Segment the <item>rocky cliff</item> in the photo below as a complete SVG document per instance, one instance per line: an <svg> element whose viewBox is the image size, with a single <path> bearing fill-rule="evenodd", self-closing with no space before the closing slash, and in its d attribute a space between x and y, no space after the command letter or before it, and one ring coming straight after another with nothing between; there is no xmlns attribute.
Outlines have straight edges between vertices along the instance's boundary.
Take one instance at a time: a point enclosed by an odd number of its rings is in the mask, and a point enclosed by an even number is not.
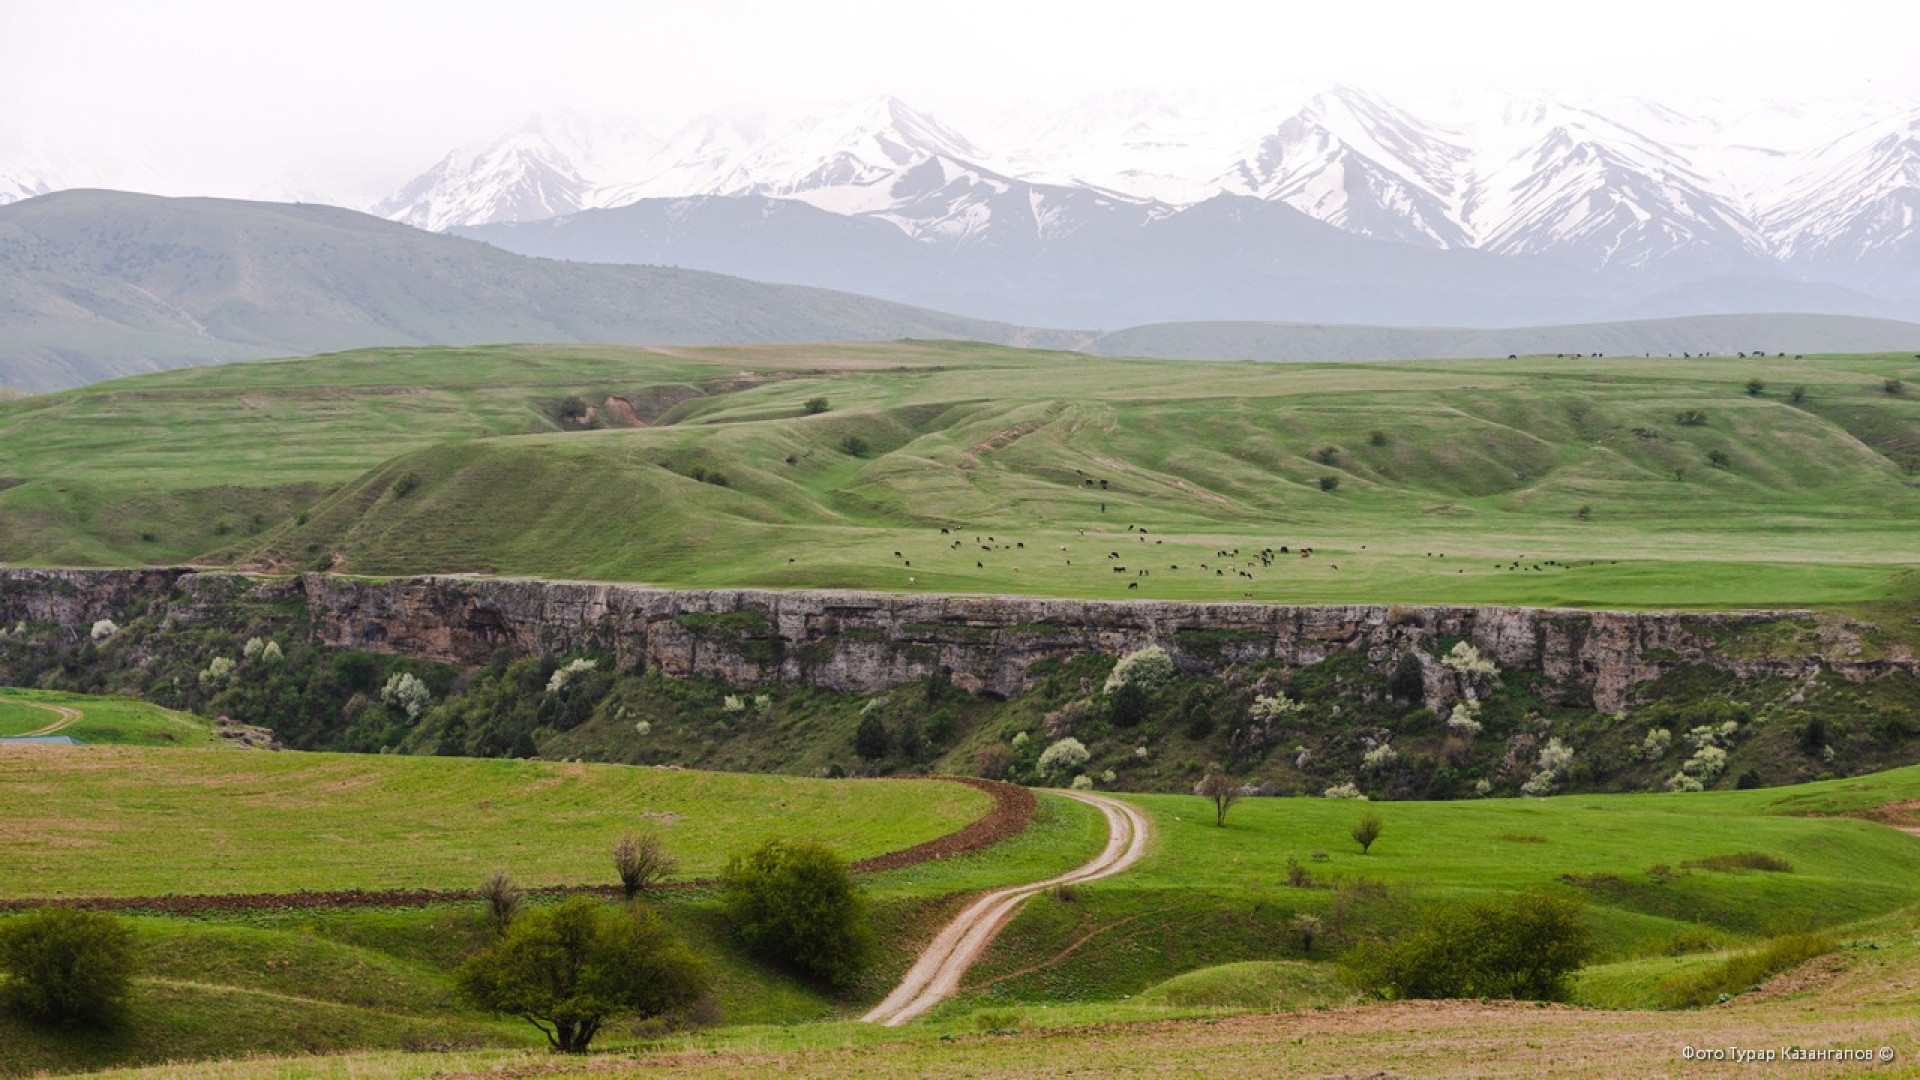
<svg viewBox="0 0 1920 1080"><path fill-rule="evenodd" d="M1381 674L1413 655L1422 665L1429 705L1446 706L1456 682L1435 658L1451 640L1469 641L1507 670L1538 672L1561 703L1613 711L1630 705L1636 688L1679 666L1708 665L1748 678L1807 678L1824 668L1856 681L1917 667L1910 650L1864 645L1870 627L1800 611L1677 613L1481 607L1286 606L762 590L682 591L616 584L493 578L427 577L373 581L316 574L274 579L173 569L113 570L0 569L0 622L58 623L82 634L99 618L124 622L148 613L171 625L219 620L243 609L255 620L300 617L322 643L467 665L482 664L503 650L516 654L591 651L611 655L622 668L704 677L743 687L789 681L848 691L875 691L941 672L969 692L1010 698L1027 687L1029 666L1044 658L1094 652L1117 654L1159 643L1185 668L1213 670L1256 659L1306 666L1350 650Z"/></svg>

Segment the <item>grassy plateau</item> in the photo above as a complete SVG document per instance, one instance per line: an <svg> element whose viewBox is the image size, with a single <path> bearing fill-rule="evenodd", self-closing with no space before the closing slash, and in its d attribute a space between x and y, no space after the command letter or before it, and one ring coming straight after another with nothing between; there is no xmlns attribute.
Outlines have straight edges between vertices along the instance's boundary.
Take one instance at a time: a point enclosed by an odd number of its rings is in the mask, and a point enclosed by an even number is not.
<svg viewBox="0 0 1920 1080"><path fill-rule="evenodd" d="M1898 355L1794 358L1558 358L1377 364L1263 365L1123 360L962 344L901 344L655 350L544 346L376 351L161 373L0 405L0 559L17 563L114 565L191 560L287 569L319 566L373 574L450 571L647 581L678 586L838 587L1138 598L1497 603L1636 607L1870 604L1914 595L1920 487L1920 361ZM1295 554L1248 568L1250 554L1284 544Z"/></svg>
<svg viewBox="0 0 1920 1080"><path fill-rule="evenodd" d="M207 722L195 716L135 699L5 687L0 687L0 737L25 736L58 725L52 734L67 735L84 742L149 746L200 747L219 745Z"/></svg>

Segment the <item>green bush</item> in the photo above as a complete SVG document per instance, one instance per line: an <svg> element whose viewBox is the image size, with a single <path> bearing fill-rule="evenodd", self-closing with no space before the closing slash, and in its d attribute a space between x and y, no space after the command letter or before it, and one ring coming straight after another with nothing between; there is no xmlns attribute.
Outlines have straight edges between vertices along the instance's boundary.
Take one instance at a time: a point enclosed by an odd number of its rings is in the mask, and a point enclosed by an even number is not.
<svg viewBox="0 0 1920 1080"><path fill-rule="evenodd" d="M1412 929L1389 941L1358 945L1342 958L1347 978L1362 990L1385 998L1426 999L1482 997L1527 1000L1562 1000L1567 996L1569 977L1593 954L1593 936L1578 903L1538 891L1431 908Z"/></svg>
<svg viewBox="0 0 1920 1080"><path fill-rule="evenodd" d="M1701 972L1673 977L1662 983L1660 989L1661 1000L1668 1008L1684 1008L1706 1006L1758 986L1773 976L1813 958L1833 951L1835 945L1832 939L1822 934L1804 933L1774 939L1759 948L1736 954Z"/></svg>
<svg viewBox="0 0 1920 1080"><path fill-rule="evenodd" d="M132 932L110 914L62 908L43 908L0 925L0 1003L29 1021L37 1024L79 1026L103 1024L116 1018L129 992L134 962Z"/></svg>
<svg viewBox="0 0 1920 1080"><path fill-rule="evenodd" d="M851 985L865 972L877 947L867 903L846 861L821 842L773 839L753 850L730 857L721 878L721 896L729 920L741 941L753 950L837 988Z"/></svg>
<svg viewBox="0 0 1920 1080"><path fill-rule="evenodd" d="M456 987L463 1000L490 1012L522 1017L542 1031L555 1051L581 1054L606 1021L619 1016L655 1017L690 1006L706 992L710 980L705 970L656 913L641 907L612 908L588 897L577 896L556 907L530 910L516 917L501 940L467 960L456 973Z"/></svg>

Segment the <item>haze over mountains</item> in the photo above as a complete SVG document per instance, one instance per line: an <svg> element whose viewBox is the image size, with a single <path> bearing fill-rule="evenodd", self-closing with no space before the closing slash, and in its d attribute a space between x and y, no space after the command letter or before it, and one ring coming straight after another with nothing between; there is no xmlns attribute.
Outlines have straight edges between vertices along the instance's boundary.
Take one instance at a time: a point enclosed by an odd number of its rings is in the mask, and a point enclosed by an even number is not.
<svg viewBox="0 0 1920 1080"><path fill-rule="evenodd" d="M1249 318L1500 325L1757 310L1908 316L1920 310L1920 102L1706 105L1681 109L1628 99L1583 103L1484 94L1401 105L1377 95L1339 87L1272 102L1117 95L1012 115L979 139L891 97L783 122L710 117L662 139L634 125L576 114L541 114L496 138L455 151L375 210L430 230L453 229L523 253L578 259L672 264L859 291L986 317L1059 325L1114 326L1161 319Z"/></svg>

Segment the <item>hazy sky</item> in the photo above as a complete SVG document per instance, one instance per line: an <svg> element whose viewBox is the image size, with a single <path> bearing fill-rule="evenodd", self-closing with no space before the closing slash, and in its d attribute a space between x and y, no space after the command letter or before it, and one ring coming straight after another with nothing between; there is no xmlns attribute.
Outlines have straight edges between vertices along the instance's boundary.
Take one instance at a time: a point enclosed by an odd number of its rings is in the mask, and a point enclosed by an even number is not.
<svg viewBox="0 0 1920 1080"><path fill-rule="evenodd" d="M1725 97L1920 97L1920 67L1911 60L1920 25L1916 0L1825 0L1817 5L1708 0L1618 0L1584 5L1541 0L1376 0L1369 2L1062 0L794 0L790 2L546 0L537 3L326 0L0 0L0 131L13 130L26 147L79 166L93 183L117 182L102 163L115 158L158 167L150 186L225 194L254 193L280 175L310 178L348 192L389 190L451 148L545 106L629 112L663 133L701 112L893 92L961 127L1023 98L1064 98L1101 88L1250 84L1269 79L1329 79L1415 98L1423 91L1459 87Z"/></svg>

